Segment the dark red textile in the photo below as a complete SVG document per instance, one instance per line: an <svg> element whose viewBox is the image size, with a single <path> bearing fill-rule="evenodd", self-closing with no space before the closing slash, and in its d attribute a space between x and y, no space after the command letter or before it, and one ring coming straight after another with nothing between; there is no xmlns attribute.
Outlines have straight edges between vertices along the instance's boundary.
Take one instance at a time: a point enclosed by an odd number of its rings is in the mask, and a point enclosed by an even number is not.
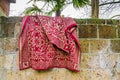
<svg viewBox="0 0 120 80"><path fill-rule="evenodd" d="M66 68L70 70L77 71L79 71L79 61L80 55L79 44L78 39L76 33L76 23L72 18L54 17L44 16L38 15L40 16L27 16L23 17L22 24L22 29L21 33L19 37L19 64L20 70L22 70L28 68L32 68L36 70L45 70L47 69L56 67L57 68Z"/></svg>

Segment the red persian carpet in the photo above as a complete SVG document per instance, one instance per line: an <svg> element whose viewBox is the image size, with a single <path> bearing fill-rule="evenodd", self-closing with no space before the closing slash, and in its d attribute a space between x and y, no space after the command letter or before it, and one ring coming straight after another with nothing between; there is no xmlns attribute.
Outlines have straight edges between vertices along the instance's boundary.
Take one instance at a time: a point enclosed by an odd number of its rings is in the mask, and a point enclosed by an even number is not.
<svg viewBox="0 0 120 80"><path fill-rule="evenodd" d="M22 22L22 28L21 33L19 37L19 66L20 70L31 68L35 70L46 70L52 68L66 68L73 71L79 71L79 64L81 55L79 43L77 36L76 31L77 26L75 21L71 18L67 17L68 18L58 17L54 17L38 15L39 16L24 16Z"/></svg>

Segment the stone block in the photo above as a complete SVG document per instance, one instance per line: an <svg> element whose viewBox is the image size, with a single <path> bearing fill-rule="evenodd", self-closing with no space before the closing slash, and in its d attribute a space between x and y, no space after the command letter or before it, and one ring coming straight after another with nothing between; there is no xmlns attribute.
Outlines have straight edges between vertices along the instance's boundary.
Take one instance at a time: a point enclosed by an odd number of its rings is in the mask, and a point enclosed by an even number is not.
<svg viewBox="0 0 120 80"><path fill-rule="evenodd" d="M26 80L27 79L26 76L26 70L23 70L19 71L19 76L20 80Z"/></svg>
<svg viewBox="0 0 120 80"><path fill-rule="evenodd" d="M120 72L120 56L119 54L117 61L116 60L116 64L115 68L117 68L117 71Z"/></svg>
<svg viewBox="0 0 120 80"><path fill-rule="evenodd" d="M4 50L6 54L10 53L9 54L13 52L16 52L18 49L18 43L16 38L4 38Z"/></svg>
<svg viewBox="0 0 120 80"><path fill-rule="evenodd" d="M15 23L8 23L4 24L4 36L7 37L13 37L14 35L14 31Z"/></svg>
<svg viewBox="0 0 120 80"><path fill-rule="evenodd" d="M67 70L66 73L66 79L64 80L72 80L71 77L71 76L73 72L69 70ZM78 73L77 71L76 73Z"/></svg>
<svg viewBox="0 0 120 80"><path fill-rule="evenodd" d="M7 22L7 18L4 16L0 16L0 23L6 23Z"/></svg>
<svg viewBox="0 0 120 80"><path fill-rule="evenodd" d="M0 69L0 80L4 80L5 76L4 75L4 70L2 69Z"/></svg>
<svg viewBox="0 0 120 80"><path fill-rule="evenodd" d="M114 69L110 69L111 73L111 80L119 80L120 79L119 74L118 70L117 72L118 69L116 68Z"/></svg>
<svg viewBox="0 0 120 80"><path fill-rule="evenodd" d="M22 74L24 76L21 76L21 79L25 77L26 79L29 80L49 80L48 76L49 78L48 72L49 74L49 70L42 71L38 71L31 69L27 69L25 73L25 76ZM51 75L52 75L52 74L51 73ZM54 76L55 78L55 75ZM53 78L53 80L54 80L54 79ZM57 79L56 78L56 80L57 80Z"/></svg>
<svg viewBox="0 0 120 80"><path fill-rule="evenodd" d="M4 39L0 38L0 55L4 54L3 53L3 40Z"/></svg>
<svg viewBox="0 0 120 80"><path fill-rule="evenodd" d="M87 20L85 19L75 19L76 23L79 24L86 24Z"/></svg>
<svg viewBox="0 0 120 80"><path fill-rule="evenodd" d="M5 80L21 80L19 74L20 76L20 71L16 70L5 70L4 74L5 72ZM26 79L27 79L27 78L26 77Z"/></svg>
<svg viewBox="0 0 120 80"><path fill-rule="evenodd" d="M110 80L110 73L109 69L98 69L96 70L92 70L91 73L91 80Z"/></svg>
<svg viewBox="0 0 120 80"><path fill-rule="evenodd" d="M8 19L7 17L7 22L10 23L17 23L22 21L22 17L9 17Z"/></svg>
<svg viewBox="0 0 120 80"><path fill-rule="evenodd" d="M78 32L79 30L79 35L78 33L79 38L96 38L97 36L97 29L96 25L79 25L81 26L77 26L79 27Z"/></svg>
<svg viewBox="0 0 120 80"><path fill-rule="evenodd" d="M66 79L67 73L66 75L67 71L66 73L67 70L65 68L61 69L63 68L59 69L57 69L55 73L55 79L58 80L66 80ZM58 75L58 73L59 73L59 74Z"/></svg>
<svg viewBox="0 0 120 80"><path fill-rule="evenodd" d="M13 67L11 68L18 70L19 68L19 54L17 54L18 52L15 54L14 54Z"/></svg>
<svg viewBox="0 0 120 80"><path fill-rule="evenodd" d="M89 40L79 40L80 44L80 46L82 53L89 53Z"/></svg>
<svg viewBox="0 0 120 80"><path fill-rule="evenodd" d="M112 19L108 19L107 22L107 24L114 25L119 25L119 20Z"/></svg>
<svg viewBox="0 0 120 80"><path fill-rule="evenodd" d="M110 60L106 60L110 63L106 66L109 68L114 68L112 69L117 68L118 68L118 65L120 62L119 63L120 55L118 54L111 54L110 56Z"/></svg>
<svg viewBox="0 0 120 80"><path fill-rule="evenodd" d="M106 25L102 26L104 25L100 26L101 25L98 26L99 30L99 38L116 38L116 27L114 26L110 26Z"/></svg>
<svg viewBox="0 0 120 80"><path fill-rule="evenodd" d="M80 69L98 69L100 64L99 63L99 56L97 55L82 55L82 57L80 65Z"/></svg>
<svg viewBox="0 0 120 80"><path fill-rule="evenodd" d="M107 69L112 69L117 67L118 56L119 58L118 54L114 55L115 54L99 54L100 59L99 63L100 61L100 68Z"/></svg>
<svg viewBox="0 0 120 80"><path fill-rule="evenodd" d="M111 40L111 46L110 44L111 48L111 51L115 53L120 53L120 40Z"/></svg>
<svg viewBox="0 0 120 80"><path fill-rule="evenodd" d="M115 80L120 80L120 73L117 73L117 78L116 76L117 79Z"/></svg>
<svg viewBox="0 0 120 80"><path fill-rule="evenodd" d="M70 80L91 80L90 74L91 74L90 70L84 69L86 70L80 70L80 72L75 73L77 72L73 72L72 71L71 76Z"/></svg>
<svg viewBox="0 0 120 80"><path fill-rule="evenodd" d="M14 37L17 38L19 37L21 30L21 28L22 24L20 23L16 23L15 26L14 33Z"/></svg>
<svg viewBox="0 0 120 80"><path fill-rule="evenodd" d="M7 66L8 70L10 67L12 70L19 70L19 57L18 52L15 54L8 54L11 55L6 57L10 57L10 59L12 59L11 63L12 61L11 66L11 68L9 65L9 68ZM8 60L9 60L9 59L5 59Z"/></svg>
<svg viewBox="0 0 120 80"><path fill-rule="evenodd" d="M0 80L2 80L2 70L0 68Z"/></svg>
<svg viewBox="0 0 120 80"><path fill-rule="evenodd" d="M54 68L52 69L47 70L46 78L44 79L49 80L56 80L54 79L58 80L56 79L60 80L58 79L62 74L58 74L59 69L58 68ZM66 77L66 70L64 74L63 73L64 77ZM62 70L61 68L62 72L64 72L63 69ZM62 79L64 80L63 77ZM67 80L66 78L65 80ZM64 68L64 70L65 70L65 69ZM41 76L42 76L42 75L41 74ZM57 76L56 77L56 75L57 75Z"/></svg>
<svg viewBox="0 0 120 80"><path fill-rule="evenodd" d="M106 53L107 52L109 47L110 47L110 40L90 40L90 53Z"/></svg>
<svg viewBox="0 0 120 80"><path fill-rule="evenodd" d="M0 55L0 69L3 69L5 63L5 59L4 55Z"/></svg>
<svg viewBox="0 0 120 80"><path fill-rule="evenodd" d="M3 38L4 36L4 24L2 23L0 23L0 37Z"/></svg>
<svg viewBox="0 0 120 80"><path fill-rule="evenodd" d="M36 71L31 69L27 69L25 73L25 75L26 79L31 80L37 80L37 77L41 78L39 77L40 76L39 72ZM39 76L37 75L39 74ZM22 76L21 75L21 77L22 77ZM44 77L45 77L45 76L44 75ZM43 79L43 80L44 80L45 79ZM42 79L41 79L41 80L42 80Z"/></svg>
<svg viewBox="0 0 120 80"><path fill-rule="evenodd" d="M4 64L4 68L9 70L13 70L11 69L16 70L16 66L17 62L16 64L16 57L15 59L16 55L14 54L9 54L5 55L4 61L5 59Z"/></svg>
<svg viewBox="0 0 120 80"><path fill-rule="evenodd" d="M118 27L118 38L120 38L120 24Z"/></svg>
<svg viewBox="0 0 120 80"><path fill-rule="evenodd" d="M2 33L2 24L0 22L0 36L1 38L3 34Z"/></svg>

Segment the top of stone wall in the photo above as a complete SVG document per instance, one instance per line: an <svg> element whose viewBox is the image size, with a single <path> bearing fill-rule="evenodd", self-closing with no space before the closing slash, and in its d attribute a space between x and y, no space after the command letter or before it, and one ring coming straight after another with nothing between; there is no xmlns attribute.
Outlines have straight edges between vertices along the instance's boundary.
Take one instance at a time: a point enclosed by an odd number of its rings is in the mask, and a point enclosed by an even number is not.
<svg viewBox="0 0 120 80"><path fill-rule="evenodd" d="M21 22L22 21L22 17L7 17L1 16L0 19L0 23L14 23Z"/></svg>
<svg viewBox="0 0 120 80"><path fill-rule="evenodd" d="M108 25L106 24L110 25L108 24L113 25L120 25L120 20L112 19L92 19L88 18L90 19L76 19L74 20L78 23L76 24L103 24ZM13 17L5 17L1 16L0 19L0 23L14 23L21 22L22 21L22 17L17 17L19 16Z"/></svg>
<svg viewBox="0 0 120 80"><path fill-rule="evenodd" d="M120 20L114 19L92 19L88 18L90 19L75 19L78 24L94 24L103 25L101 24L110 25L120 25Z"/></svg>

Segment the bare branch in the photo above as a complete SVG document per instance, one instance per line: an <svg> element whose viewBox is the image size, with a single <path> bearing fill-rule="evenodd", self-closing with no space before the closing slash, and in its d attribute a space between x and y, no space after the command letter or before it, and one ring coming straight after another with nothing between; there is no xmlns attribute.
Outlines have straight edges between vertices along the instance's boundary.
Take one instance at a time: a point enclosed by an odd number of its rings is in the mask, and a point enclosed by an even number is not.
<svg viewBox="0 0 120 80"><path fill-rule="evenodd" d="M120 17L120 14L114 16L112 16L111 19L116 17Z"/></svg>
<svg viewBox="0 0 120 80"><path fill-rule="evenodd" d="M120 1L115 1L117 2L112 1L114 2L110 2L99 4L99 6L102 6L110 4L116 4L120 3Z"/></svg>

